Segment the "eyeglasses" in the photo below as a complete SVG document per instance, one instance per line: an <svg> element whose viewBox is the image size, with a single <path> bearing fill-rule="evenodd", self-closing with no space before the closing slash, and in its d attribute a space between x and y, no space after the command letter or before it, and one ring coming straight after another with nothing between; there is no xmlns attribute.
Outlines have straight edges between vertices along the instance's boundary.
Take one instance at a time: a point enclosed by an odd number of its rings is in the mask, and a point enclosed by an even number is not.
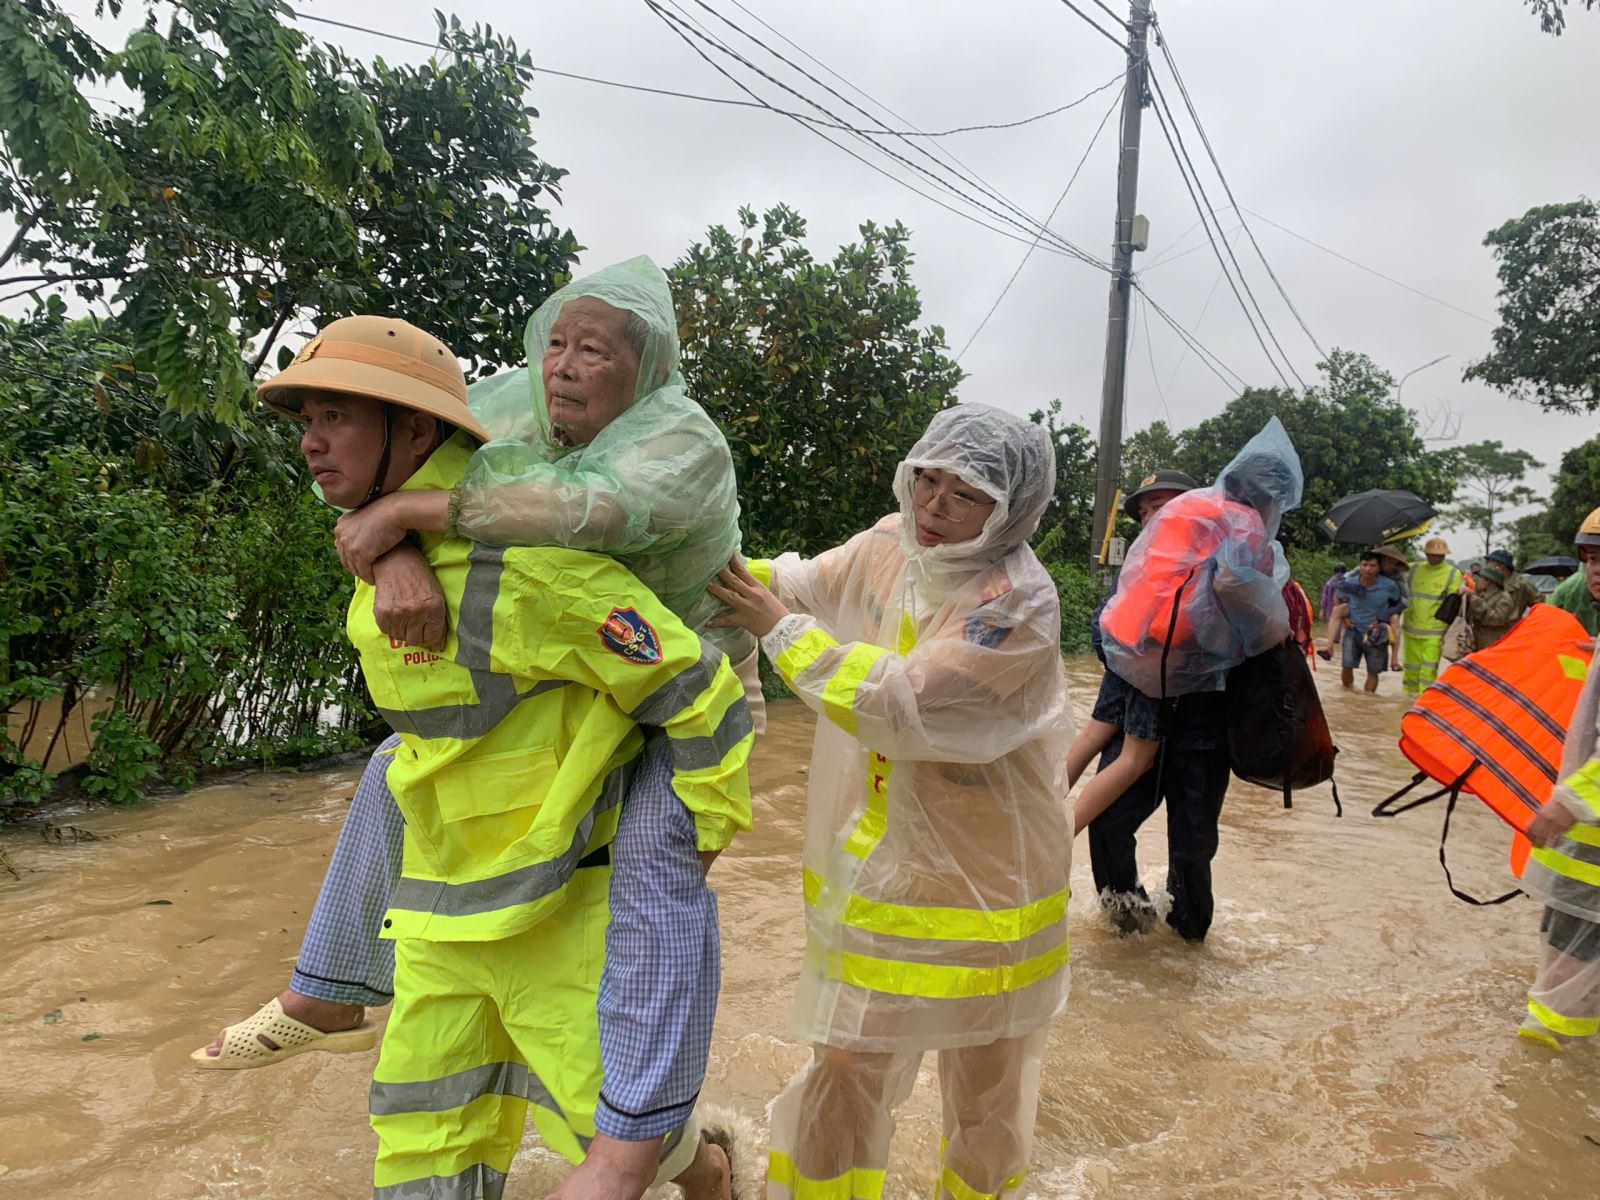
<svg viewBox="0 0 1600 1200"><path fill-rule="evenodd" d="M992 507L998 502L993 499L981 498L957 491L941 493L933 478L919 468L913 471L913 497L916 503L923 506L931 506L936 497L942 501L943 511L949 519L959 522L966 519L975 509Z"/></svg>

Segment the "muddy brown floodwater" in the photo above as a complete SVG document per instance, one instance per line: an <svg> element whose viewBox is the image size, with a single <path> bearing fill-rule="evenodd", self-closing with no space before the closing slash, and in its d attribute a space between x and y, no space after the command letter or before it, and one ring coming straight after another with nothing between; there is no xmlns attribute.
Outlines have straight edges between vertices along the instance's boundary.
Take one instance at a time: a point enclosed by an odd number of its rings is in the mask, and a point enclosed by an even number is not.
<svg viewBox="0 0 1600 1200"><path fill-rule="evenodd" d="M1234 783L1224 814L1216 925L1204 947L1187 946L1165 931L1119 940L1098 920L1082 838L1073 872L1073 992L1048 1049L1034 1168L1023 1192L1040 1197L1573 1197L1600 1195L1600 1056L1585 1050L1559 1058L1514 1036L1536 944L1537 909L1527 900L1473 910L1447 893L1435 856L1440 814L1428 808L1388 822L1369 819L1370 805L1410 776L1394 745L1401 705L1391 676L1379 698L1340 694L1326 669L1320 674L1337 740L1346 817L1335 820L1326 787L1303 794L1288 813L1274 795ZM72 818L100 840L62 845L21 830L0 839L21 879L0 872L0 1119L0 1197L358 1197L368 1194L372 1148L364 1095L374 1056L309 1054L264 1071L192 1072L188 1052L281 989L358 771L261 775L127 811L96 811ZM798 853L812 720L794 703L779 705L753 765L757 824L715 868L724 931L725 979L706 1094L764 1119L765 1105L807 1053L785 1033L802 940ZM888 1195L931 1194L938 1098L927 1071L902 1114ZM1503 890L1507 836L1487 810L1469 799L1450 842L1456 878L1480 895ZM529 1141L508 1194L538 1198L553 1167ZM1140 851L1148 883L1163 879L1163 814L1155 816ZM1069 668L1081 716L1099 676L1090 660Z"/></svg>

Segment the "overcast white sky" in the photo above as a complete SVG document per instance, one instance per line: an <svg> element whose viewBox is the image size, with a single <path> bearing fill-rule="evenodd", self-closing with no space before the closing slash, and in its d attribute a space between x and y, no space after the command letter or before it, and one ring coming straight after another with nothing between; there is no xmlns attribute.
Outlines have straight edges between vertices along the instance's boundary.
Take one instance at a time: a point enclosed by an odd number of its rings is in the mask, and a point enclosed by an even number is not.
<svg viewBox="0 0 1600 1200"><path fill-rule="evenodd" d="M1595 433L1595 419L1551 416L1459 379L1464 366L1488 350L1497 283L1482 235L1533 205L1600 194L1600 13L1573 12L1564 38L1547 37L1517 0L1157 0L1159 19L1239 202L1288 228L1485 319L1478 321L1380 280L1258 221L1253 230L1321 344L1363 349L1397 376L1443 354L1451 357L1407 382L1403 398L1418 408L1447 405L1461 415L1461 441L1497 437L1554 465L1563 449ZM644 251L666 265L710 224L734 221L738 205L790 204L809 220L813 252L825 258L866 219L909 225L926 316L959 351L1012 274L1026 247L953 216L832 148L794 122L769 113L632 93L544 75L534 87L540 153L571 171L558 217L585 243L588 268ZM1057 0L740 0L708 0L717 10L796 58L753 14L923 129L1018 119L1065 103L1119 73L1123 55ZM548 68L720 96L739 95L638 0L319 0L307 12L430 40L435 5L510 33ZM962 397L1025 412L1059 396L1068 413L1094 427L1099 404L1108 282L1103 272L1040 250L965 357ZM1146 109L1139 206L1152 228L1145 283L1162 305L1250 383L1277 382L1226 285L1213 292L1220 270L1197 229L1196 215L1151 113ZM1075 109L1016 130L953 135L942 142L999 191L1035 217L1048 212L1114 96L1115 88ZM1139 314L1130 361L1126 429L1163 417L1182 427L1218 411L1233 394L1164 326ZM1108 256L1114 208L1115 115L1051 227L1098 256ZM1274 329L1302 376L1311 378L1317 356L1241 239L1237 252ZM426 51L307 22L306 31L363 55L414 61ZM682 7L732 37L691 0ZM1151 267L1172 248L1197 251Z"/></svg>

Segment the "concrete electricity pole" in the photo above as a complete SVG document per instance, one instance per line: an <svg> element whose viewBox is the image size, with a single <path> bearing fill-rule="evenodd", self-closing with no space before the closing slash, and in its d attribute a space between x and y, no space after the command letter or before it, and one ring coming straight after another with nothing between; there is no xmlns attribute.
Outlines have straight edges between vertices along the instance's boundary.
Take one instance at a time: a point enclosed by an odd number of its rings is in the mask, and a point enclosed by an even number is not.
<svg viewBox="0 0 1600 1200"><path fill-rule="evenodd" d="M1135 247L1134 227L1142 113L1146 94L1146 46L1151 0L1131 0L1126 76L1122 108L1117 207L1101 409L1091 559L1097 562L1115 516L1110 507L1120 485L1122 429L1127 358L1132 257Z"/></svg>

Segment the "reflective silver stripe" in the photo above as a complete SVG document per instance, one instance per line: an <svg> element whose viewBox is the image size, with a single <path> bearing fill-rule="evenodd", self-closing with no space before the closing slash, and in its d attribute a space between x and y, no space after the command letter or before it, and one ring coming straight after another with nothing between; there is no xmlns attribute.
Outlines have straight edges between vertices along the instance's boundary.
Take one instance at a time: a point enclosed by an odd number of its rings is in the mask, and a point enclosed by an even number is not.
<svg viewBox="0 0 1600 1200"><path fill-rule="evenodd" d="M1438 600L1442 599L1442 593L1427 593L1411 591L1409 596L1413 600L1421 599L1428 600Z"/></svg>
<svg viewBox="0 0 1600 1200"><path fill-rule="evenodd" d="M479 1163L471 1166L454 1176L434 1176L377 1187L373 1191L374 1200L481 1200L502 1200L507 1175L488 1165Z"/></svg>
<svg viewBox="0 0 1600 1200"><path fill-rule="evenodd" d="M1404 635L1413 637L1426 638L1440 637L1446 632L1447 626L1441 624L1435 629L1418 629L1410 626L1402 625L1402 631Z"/></svg>
<svg viewBox="0 0 1600 1200"><path fill-rule="evenodd" d="M1553 783L1557 781L1557 769L1513 729L1496 715L1449 683L1437 680L1433 686L1436 691L1449 698L1488 725L1505 740L1532 765Z"/></svg>
<svg viewBox="0 0 1600 1200"><path fill-rule="evenodd" d="M394 890L390 908L447 916L469 916L534 902L565 885L584 855L598 815L622 803L635 765L631 762L614 769L604 780L597 800L579 822L570 846L554 858L485 879L456 883L402 876Z"/></svg>
<svg viewBox="0 0 1600 1200"><path fill-rule="evenodd" d="M398 733L409 733L423 738L469 740L485 736L523 700L569 685L567 680L543 680L524 692L517 692L509 675L484 672L472 672L479 702L473 704L443 705L417 710L378 708L379 715Z"/></svg>
<svg viewBox="0 0 1600 1200"><path fill-rule="evenodd" d="M701 655L695 663L684 669L640 703L630 714L639 724L661 726L693 703L709 686L725 656L716 647L701 639Z"/></svg>
<svg viewBox="0 0 1600 1200"><path fill-rule="evenodd" d="M1438 715L1427 709L1419 707L1410 710L1432 725L1473 756L1480 766L1495 776L1527 806L1535 812L1541 807L1540 803L1518 780L1492 759L1483 750ZM1437 682L1429 686L1438 686Z"/></svg>
<svg viewBox="0 0 1600 1200"><path fill-rule="evenodd" d="M1466 657L1458 664L1509 698L1557 740L1565 742L1566 730L1529 698L1478 663Z"/></svg>
<svg viewBox="0 0 1600 1200"><path fill-rule="evenodd" d="M369 1113L374 1116L387 1116L423 1112L442 1112L465 1105L485 1095L495 1095L519 1097L559 1113L560 1109L540 1078L521 1063L502 1061L471 1068L438 1079L409 1082L386 1082L374 1080L369 1091Z"/></svg>
<svg viewBox="0 0 1600 1200"><path fill-rule="evenodd" d="M753 731L753 723L747 706L742 698L730 706L713 734L709 737L669 738L674 770L689 771L713 767L720 764L729 751Z"/></svg>
<svg viewBox="0 0 1600 1200"><path fill-rule="evenodd" d="M469 567L459 607L456 633L458 645L455 663L469 671L477 698L477 703L445 705L413 710L378 707L379 714L395 731L429 739L469 740L485 736L523 700L566 685L568 680L543 680L524 692L518 692L510 675L492 670L493 614L504 571L505 548L479 545L468 552Z"/></svg>

